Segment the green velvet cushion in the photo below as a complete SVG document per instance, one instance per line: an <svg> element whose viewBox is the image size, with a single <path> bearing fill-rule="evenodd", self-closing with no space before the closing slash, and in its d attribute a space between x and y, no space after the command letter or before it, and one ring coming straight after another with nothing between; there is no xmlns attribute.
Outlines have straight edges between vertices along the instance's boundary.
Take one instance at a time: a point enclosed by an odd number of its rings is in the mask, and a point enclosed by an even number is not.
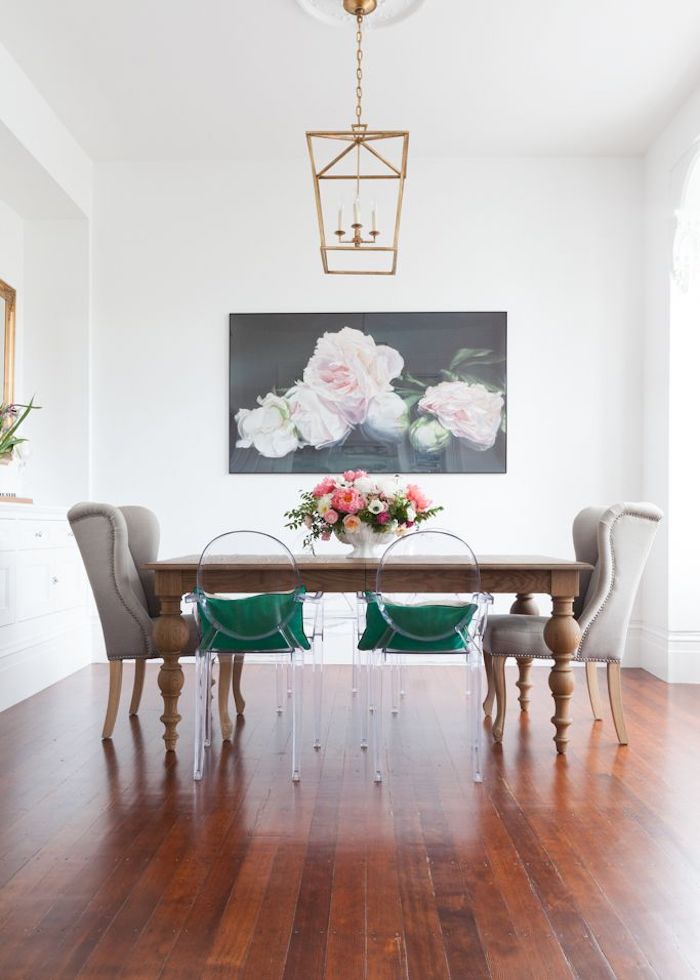
<svg viewBox="0 0 700 980"><path fill-rule="evenodd" d="M303 628L303 607L298 598L300 592L288 593L269 593L237 599L202 597L198 604L202 641L206 648L211 650L252 651L290 650L290 644L277 628L278 624L286 622L284 629L294 642L296 648L307 650L311 647ZM216 621L223 629L217 629L212 620Z"/></svg>
<svg viewBox="0 0 700 980"><path fill-rule="evenodd" d="M367 601L366 626L358 645L361 650L383 649L387 647L393 650L416 652L424 651L445 652L465 651L465 644L454 628L463 623L463 629L468 627L477 608L473 603L462 605L447 605L401 606L387 603L385 607L390 619L398 626L403 626L410 636L394 631L382 614L375 597L372 593L366 595ZM438 640L424 639L420 640L412 638L422 634L427 637L441 635L445 638Z"/></svg>

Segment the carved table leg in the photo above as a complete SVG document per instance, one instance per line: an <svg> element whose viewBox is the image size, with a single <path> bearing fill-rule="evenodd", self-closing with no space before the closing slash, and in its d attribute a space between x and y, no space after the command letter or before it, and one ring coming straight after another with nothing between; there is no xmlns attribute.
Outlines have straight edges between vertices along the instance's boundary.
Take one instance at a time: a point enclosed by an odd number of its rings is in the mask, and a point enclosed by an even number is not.
<svg viewBox="0 0 700 980"><path fill-rule="evenodd" d="M574 688L574 678L571 663L571 656L576 652L580 639L580 631L577 623L573 616L573 597L563 597L555 596L553 600L553 614L545 626L544 639L555 661L549 675L549 683L555 704L555 713L551 720L557 730L554 738L558 754L565 754L569 738L568 730L571 723L570 714L570 703Z"/></svg>
<svg viewBox="0 0 700 980"><path fill-rule="evenodd" d="M531 676L532 658L518 658L517 663L520 677L516 683L520 691L519 700L521 711L528 712L530 701L530 691L532 687ZM526 615L539 615L539 610L532 594L526 593L518 593L509 611L513 614Z"/></svg>
<svg viewBox="0 0 700 980"><path fill-rule="evenodd" d="M160 598L161 616L155 621L153 635L156 648L163 658L159 674L158 681L164 704L164 712L160 719L165 728L164 739L167 751L174 751L177 740L177 726L182 717L178 712L178 700L185 680L179 660L180 653L186 645L189 634L188 627L180 612L180 596L176 598Z"/></svg>

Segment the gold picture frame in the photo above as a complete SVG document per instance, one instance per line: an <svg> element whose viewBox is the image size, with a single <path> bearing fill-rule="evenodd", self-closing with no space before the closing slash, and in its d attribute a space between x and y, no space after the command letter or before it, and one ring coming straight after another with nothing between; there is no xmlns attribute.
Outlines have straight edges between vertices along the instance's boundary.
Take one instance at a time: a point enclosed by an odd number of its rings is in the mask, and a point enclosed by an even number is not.
<svg viewBox="0 0 700 980"><path fill-rule="evenodd" d="M3 366L3 372L1 389L2 393L2 402L9 405L14 401L15 335L16 305L16 290L0 278L0 313L4 309L4 316L0 320L4 319L2 336L3 344L0 362Z"/></svg>

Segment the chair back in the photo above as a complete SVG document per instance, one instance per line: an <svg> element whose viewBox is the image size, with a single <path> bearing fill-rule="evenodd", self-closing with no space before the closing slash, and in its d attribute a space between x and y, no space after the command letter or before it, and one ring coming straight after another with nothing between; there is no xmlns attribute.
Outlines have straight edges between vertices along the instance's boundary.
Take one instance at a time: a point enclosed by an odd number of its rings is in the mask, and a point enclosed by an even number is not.
<svg viewBox="0 0 700 980"><path fill-rule="evenodd" d="M295 559L286 545L271 535L261 532L241 530L224 533L214 538L203 551L197 569L196 594L203 640L207 640L204 632L213 630L241 643L243 648L282 633L300 613L299 599L303 592L301 576ZM231 582L235 583L235 566L237 561L244 563L248 569L242 574L241 583L244 589L231 591ZM251 557L261 570L257 582L250 574ZM226 575L222 575L222 565L227 566ZM251 585L257 586L256 591L251 591Z"/></svg>
<svg viewBox="0 0 700 980"><path fill-rule="evenodd" d="M152 638L152 617L157 614L157 604L153 588L153 576L141 569L142 563L157 560L159 540L159 525L154 513L142 507L116 507L108 504L85 502L74 505L68 513L68 519L74 534L94 596L103 632L108 660L151 657L155 654Z"/></svg>
<svg viewBox="0 0 700 980"><path fill-rule="evenodd" d="M573 534L576 558L594 565L593 571L582 577L580 595L574 607L582 635L577 656L581 659L617 662L622 660L631 615L640 582L654 538L663 515L659 508L649 503L619 503L607 508L591 507L580 512L574 521Z"/></svg>
<svg viewBox="0 0 700 980"><path fill-rule="evenodd" d="M392 630L412 640L424 642L435 642L453 637L469 629L478 611L476 599L480 591L480 573L478 563L469 545L455 534L440 530L421 530L398 539L384 552L377 574L377 604L384 619ZM438 565L445 580L445 586L442 592L425 591L425 564Z"/></svg>

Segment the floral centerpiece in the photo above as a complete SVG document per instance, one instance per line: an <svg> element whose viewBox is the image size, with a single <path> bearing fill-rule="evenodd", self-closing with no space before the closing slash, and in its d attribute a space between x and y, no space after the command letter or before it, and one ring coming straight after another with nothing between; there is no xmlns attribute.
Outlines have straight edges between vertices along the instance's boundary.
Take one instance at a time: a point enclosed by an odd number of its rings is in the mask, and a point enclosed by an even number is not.
<svg viewBox="0 0 700 980"><path fill-rule="evenodd" d="M376 478L369 475L363 470L348 470L340 477L326 476L313 490L302 492L300 504L284 514L288 521L286 527L297 530L303 527L308 531L303 543L308 548L316 540L329 540L334 536L344 543L354 545L350 557L371 557L394 536L403 534L439 513L443 508L439 506L432 506L432 502L416 484L403 484L398 477Z"/></svg>

